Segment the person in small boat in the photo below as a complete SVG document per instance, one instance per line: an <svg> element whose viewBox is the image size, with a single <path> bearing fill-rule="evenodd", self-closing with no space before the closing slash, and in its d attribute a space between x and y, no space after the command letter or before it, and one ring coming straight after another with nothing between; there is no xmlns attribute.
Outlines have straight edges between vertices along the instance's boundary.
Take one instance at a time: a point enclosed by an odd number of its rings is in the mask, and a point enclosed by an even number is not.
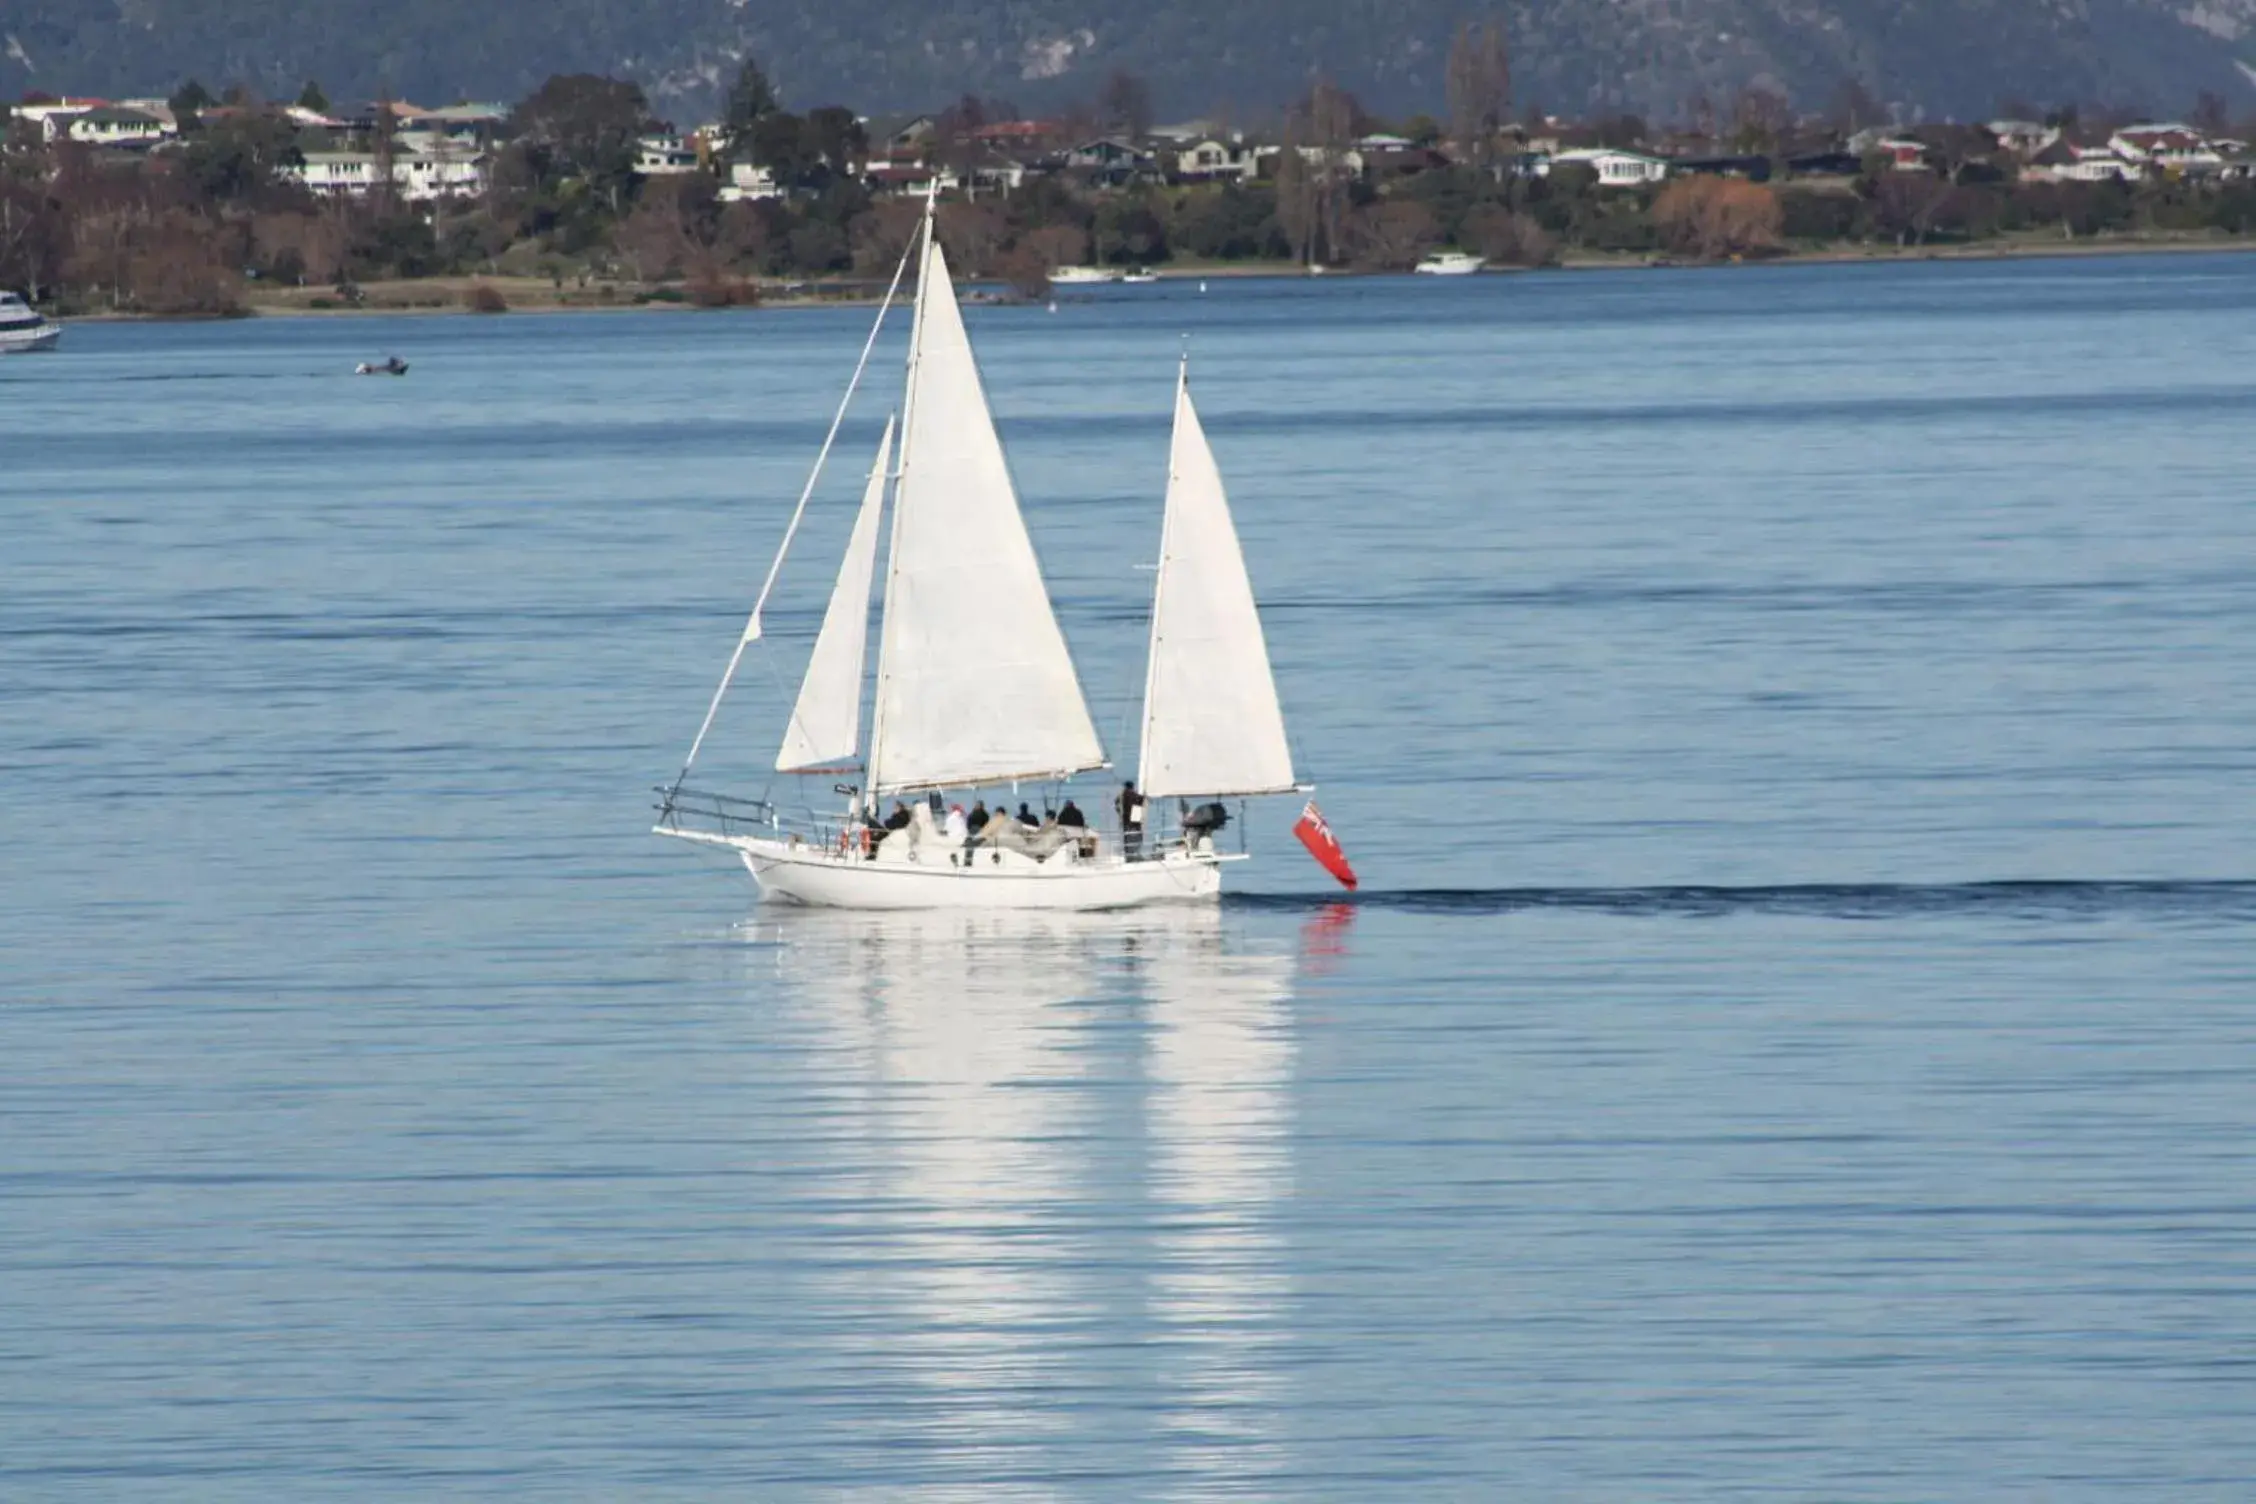
<svg viewBox="0 0 2256 1504"><path fill-rule="evenodd" d="M1123 834L1123 848L1127 860L1134 861L1140 856L1144 826L1144 802L1133 781L1125 781L1115 803L1121 822Z"/></svg>
<svg viewBox="0 0 2256 1504"><path fill-rule="evenodd" d="M968 819L962 805L955 804L950 806L943 827L944 838L950 845L961 846L969 839Z"/></svg>
<svg viewBox="0 0 2256 1504"><path fill-rule="evenodd" d="M976 801L966 818L966 829L969 836L975 838L980 835L991 819L983 799Z"/></svg>
<svg viewBox="0 0 2256 1504"><path fill-rule="evenodd" d="M1069 796L1057 813L1056 820L1058 825L1078 830L1086 828L1086 821L1082 812Z"/></svg>
<svg viewBox="0 0 2256 1504"><path fill-rule="evenodd" d="M1033 815L1027 802L1022 801L1019 806L1016 817L1020 825L1028 829L1037 829L1041 827L1042 821Z"/></svg>

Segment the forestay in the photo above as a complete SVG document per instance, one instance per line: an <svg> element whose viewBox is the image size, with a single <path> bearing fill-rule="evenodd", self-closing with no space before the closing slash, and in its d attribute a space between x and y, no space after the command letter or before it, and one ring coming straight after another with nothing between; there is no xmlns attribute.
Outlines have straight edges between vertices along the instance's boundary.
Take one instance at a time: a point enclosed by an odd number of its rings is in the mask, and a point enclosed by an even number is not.
<svg viewBox="0 0 2256 1504"><path fill-rule="evenodd" d="M879 792L1057 776L1104 766L1104 756L1024 525L941 248L932 240L928 220L913 330L870 756L870 786Z"/></svg>
<svg viewBox="0 0 2256 1504"><path fill-rule="evenodd" d="M1296 780L1256 604L1220 475L1191 399L1186 378L1179 380L1159 570L1155 593L1139 775L1147 797L1266 794L1290 790Z"/></svg>
<svg viewBox="0 0 2256 1504"><path fill-rule="evenodd" d="M895 426L889 418L800 692L775 764L783 772L852 760L859 748L860 710L866 654L866 639L875 557Z"/></svg>

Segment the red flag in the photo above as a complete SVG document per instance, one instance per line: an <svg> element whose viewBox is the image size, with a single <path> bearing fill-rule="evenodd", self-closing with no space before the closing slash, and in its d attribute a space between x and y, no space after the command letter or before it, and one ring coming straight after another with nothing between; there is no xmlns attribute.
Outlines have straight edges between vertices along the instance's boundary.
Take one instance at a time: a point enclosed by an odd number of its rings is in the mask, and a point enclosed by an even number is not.
<svg viewBox="0 0 2256 1504"><path fill-rule="evenodd" d="M1293 832L1315 859L1345 887L1351 891L1357 888L1358 880L1342 849L1312 798L1293 828Z"/></svg>

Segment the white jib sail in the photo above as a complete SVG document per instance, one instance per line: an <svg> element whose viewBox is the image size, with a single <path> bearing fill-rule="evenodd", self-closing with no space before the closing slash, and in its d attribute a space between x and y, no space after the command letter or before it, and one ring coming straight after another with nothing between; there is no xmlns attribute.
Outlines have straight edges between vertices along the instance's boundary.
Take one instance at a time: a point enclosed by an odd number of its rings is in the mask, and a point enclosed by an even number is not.
<svg viewBox="0 0 2256 1504"><path fill-rule="evenodd" d="M1044 586L983 391L942 250L929 240L929 229L918 289L874 711L869 782L878 792L1056 776L1106 765L1104 755Z"/></svg>
<svg viewBox="0 0 2256 1504"><path fill-rule="evenodd" d="M889 418L776 765L779 772L850 761L859 748L860 711L869 609L877 541L895 427Z"/></svg>
<svg viewBox="0 0 2256 1504"><path fill-rule="evenodd" d="M1155 593L1139 772L1142 791L1150 797L1275 793L1296 787L1281 711L1252 589L1220 475L1184 380L1179 381L1159 570Z"/></svg>

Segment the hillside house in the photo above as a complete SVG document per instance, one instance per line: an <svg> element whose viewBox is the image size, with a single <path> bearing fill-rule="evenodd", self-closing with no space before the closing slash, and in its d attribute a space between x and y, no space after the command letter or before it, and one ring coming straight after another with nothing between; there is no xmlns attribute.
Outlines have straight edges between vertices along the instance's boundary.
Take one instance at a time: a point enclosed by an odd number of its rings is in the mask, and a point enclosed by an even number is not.
<svg viewBox="0 0 2256 1504"><path fill-rule="evenodd" d="M1890 169L1905 172L1922 172L1931 170L1928 144L1915 138L1906 136L1883 136L1873 141L1867 150L1882 157Z"/></svg>
<svg viewBox="0 0 2256 1504"><path fill-rule="evenodd" d="M633 169L638 176L653 177L685 175L696 172L701 165L698 156L681 135L673 132L658 132L638 137L637 154Z"/></svg>
<svg viewBox="0 0 2256 1504"><path fill-rule="evenodd" d="M1665 159L1631 151L1603 147L1570 149L1553 154L1538 171L1538 175L1548 177L1561 165L1586 165L1596 173L1599 185L1603 187L1640 187L1660 182L1668 176L1671 166Z"/></svg>
<svg viewBox="0 0 2256 1504"><path fill-rule="evenodd" d="M731 164L726 178L718 188L716 195L718 201L726 203L778 199L785 197L785 190L780 186L769 168L745 162Z"/></svg>
<svg viewBox="0 0 2256 1504"><path fill-rule="evenodd" d="M923 153L936 133L936 118L929 114L887 115L861 117L861 121L871 157L898 161L910 159L921 161Z"/></svg>
<svg viewBox="0 0 2256 1504"><path fill-rule="evenodd" d="M2022 182L2080 182L2131 181L2143 174L2140 166L2127 160L2110 146L2076 142L2063 135L2030 158L2019 175Z"/></svg>
<svg viewBox="0 0 2256 1504"><path fill-rule="evenodd" d="M1067 150L1058 159L1058 167L1094 185L1116 187L1156 177L1158 164L1153 156L1122 137L1103 137L1086 141Z"/></svg>
<svg viewBox="0 0 2256 1504"><path fill-rule="evenodd" d="M70 118L66 127L69 140L85 144L113 148L145 148L158 144L171 134L157 117L145 111L120 106L106 105L87 110Z"/></svg>
<svg viewBox="0 0 2256 1504"><path fill-rule="evenodd" d="M486 159L483 153L451 142L433 149L396 151L392 164L393 190L402 201L419 203L478 196L486 187ZM372 195L382 180L379 159L375 153L348 151L307 152L301 165L282 169L316 196L362 198Z"/></svg>
<svg viewBox="0 0 2256 1504"><path fill-rule="evenodd" d="M2179 175L2216 176L2223 172L2227 158L2199 132L2179 123L2133 125L2112 133L2107 147L2128 162L2137 163L2149 171Z"/></svg>
<svg viewBox="0 0 2256 1504"><path fill-rule="evenodd" d="M1998 119L1986 123L1984 128L1998 148L2024 159L2032 158L2059 138L2061 131L2057 128L2036 122L2007 119Z"/></svg>
<svg viewBox="0 0 2256 1504"><path fill-rule="evenodd" d="M1256 152L1241 139L1224 140L1215 136L1195 141L1180 149L1175 155L1175 177L1186 182L1247 182L1257 173Z"/></svg>
<svg viewBox="0 0 2256 1504"><path fill-rule="evenodd" d="M1668 158L1671 174L1731 177L1757 182L1767 182L1772 174L1772 161L1768 156L1735 154L1708 154L1704 155L1672 156Z"/></svg>

